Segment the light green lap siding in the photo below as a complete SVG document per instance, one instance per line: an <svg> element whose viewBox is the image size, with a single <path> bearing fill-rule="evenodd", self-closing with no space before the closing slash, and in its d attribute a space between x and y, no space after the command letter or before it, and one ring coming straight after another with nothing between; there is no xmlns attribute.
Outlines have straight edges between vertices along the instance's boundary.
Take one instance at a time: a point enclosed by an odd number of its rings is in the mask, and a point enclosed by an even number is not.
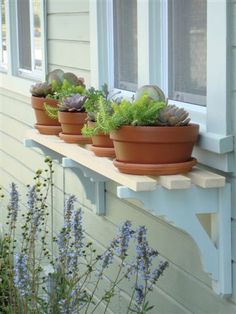
<svg viewBox="0 0 236 314"><path fill-rule="evenodd" d="M84 27L84 25L89 25L89 15L85 13L82 13L78 14L65 14L61 15L57 14L49 15L48 18L49 25L48 26L48 38L50 39L61 40L65 40L82 41L89 42L89 27Z"/></svg>
<svg viewBox="0 0 236 314"><path fill-rule="evenodd" d="M236 234L235 221L233 221L233 265L234 297L228 300L223 300L213 292L210 286L211 282L207 274L203 272L198 250L195 244L187 234L171 226L163 220L148 214L136 203L119 200L115 194L117 185L113 182L109 182L106 187L107 216L103 217L96 216L93 212L94 205L86 198L86 194L80 180L72 171L63 169L59 164L55 163L55 180L54 215L55 231L59 229L63 221L62 216L63 210L64 192L76 195L81 203L84 211L84 224L88 238L93 240L98 249L102 249L117 232L117 226L126 219L130 219L134 225L146 224L148 231L150 244L159 250L161 257L170 261L170 266L165 275L160 281L151 298L151 303L157 305L153 314L182 314L186 313L213 314L236 314L236 305L231 302L236 299L236 291L235 287L236 281ZM90 85L90 54L89 31L89 0L48 0L48 55L49 70L57 68L72 72L85 78L86 84ZM26 130L34 126L35 120L29 98L4 90L0 90L0 104L2 112L0 116L0 184L8 191L10 182L15 180L23 194L26 184L31 182L35 170L44 167L42 151L25 148L22 143ZM230 84L231 88L229 103L234 110L233 119L236 127L236 112L235 107L236 99L236 33L235 29L236 21L236 3L234 0L233 4L232 37L232 63ZM128 286L123 288L111 309L113 314L123 314L127 305L129 292ZM233 216L236 220L236 199L234 199ZM234 198L236 189L235 180L232 176Z"/></svg>
<svg viewBox="0 0 236 314"><path fill-rule="evenodd" d="M88 12L89 10L89 0L49 0L48 3L48 13L69 13Z"/></svg>

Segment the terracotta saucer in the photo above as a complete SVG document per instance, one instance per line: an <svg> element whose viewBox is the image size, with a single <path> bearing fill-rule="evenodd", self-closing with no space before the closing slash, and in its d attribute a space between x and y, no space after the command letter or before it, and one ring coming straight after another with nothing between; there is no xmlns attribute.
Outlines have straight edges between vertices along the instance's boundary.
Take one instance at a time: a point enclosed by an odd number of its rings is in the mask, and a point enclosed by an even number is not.
<svg viewBox="0 0 236 314"><path fill-rule="evenodd" d="M113 164L117 167L120 172L129 174L140 175L169 175L180 174L185 173L190 171L194 165L196 165L197 161L195 158L191 158L189 161L181 163L165 164L138 164L121 162L116 160L117 159L113 160Z"/></svg>
<svg viewBox="0 0 236 314"><path fill-rule="evenodd" d="M114 158L115 156L115 152L114 148L110 147L100 147L92 145L91 144L91 149L96 156L101 157L109 157Z"/></svg>
<svg viewBox="0 0 236 314"><path fill-rule="evenodd" d="M57 135L62 131L61 126L53 126L47 125L35 124L34 126L39 132L39 133L47 135Z"/></svg>
<svg viewBox="0 0 236 314"><path fill-rule="evenodd" d="M65 134L61 132L59 134L60 139L61 139L67 143L84 144L90 144L92 143L91 138L86 136L80 135Z"/></svg>

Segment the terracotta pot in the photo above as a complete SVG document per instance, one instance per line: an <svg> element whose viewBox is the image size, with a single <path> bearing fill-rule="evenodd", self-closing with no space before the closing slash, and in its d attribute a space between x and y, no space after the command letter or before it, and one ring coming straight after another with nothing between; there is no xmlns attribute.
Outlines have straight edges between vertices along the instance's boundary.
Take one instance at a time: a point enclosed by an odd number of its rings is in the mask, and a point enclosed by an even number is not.
<svg viewBox="0 0 236 314"><path fill-rule="evenodd" d="M59 136L66 142L71 143L91 143L91 139L92 138L81 135L81 130L83 127L86 121L87 115L87 113L83 112L59 112L58 115L59 122L61 123L62 131Z"/></svg>
<svg viewBox="0 0 236 314"><path fill-rule="evenodd" d="M58 101L54 99L47 99L43 97L38 97L32 96L31 98L31 102L33 109L34 109L37 123L37 125L45 125L56 126L60 126L60 124L58 120L49 118L44 108L44 104L45 102L49 105L55 107L57 107L58 103Z"/></svg>
<svg viewBox="0 0 236 314"><path fill-rule="evenodd" d="M114 143L116 156L116 160L114 163L117 167L121 166L120 171L128 173L139 174L163 174L171 174L189 171L196 162L196 160L191 159L193 147L198 138L199 126L195 124L191 124L187 126L171 127L157 127L123 126L119 129L111 133L110 136ZM160 171L160 164L167 169L164 172ZM132 171L127 168L130 163L132 167ZM122 163L126 163L126 168L122 167ZM137 172L134 168L135 163L137 166ZM151 165L149 167L143 165ZM186 170L186 165L188 166Z"/></svg>
<svg viewBox="0 0 236 314"><path fill-rule="evenodd" d="M115 156L115 152L113 142L110 138L110 137L111 136L100 133L99 134L91 136L92 142L91 150L93 151L96 156L103 157L110 157L114 158ZM87 123L88 127L95 127L96 123L97 122L88 121Z"/></svg>

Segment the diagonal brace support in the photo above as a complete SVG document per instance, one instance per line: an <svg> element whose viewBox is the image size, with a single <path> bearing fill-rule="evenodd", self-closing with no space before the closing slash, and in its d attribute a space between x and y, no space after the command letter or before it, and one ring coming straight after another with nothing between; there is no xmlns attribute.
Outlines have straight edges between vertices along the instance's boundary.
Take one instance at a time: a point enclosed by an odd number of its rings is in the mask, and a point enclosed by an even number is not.
<svg viewBox="0 0 236 314"><path fill-rule="evenodd" d="M95 213L100 216L105 215L106 211L105 196L105 183L108 179L105 177L82 165L78 163L67 157L62 158L62 166L66 168L76 168L81 170L84 177L89 178L90 182L94 184L95 190Z"/></svg>
<svg viewBox="0 0 236 314"><path fill-rule="evenodd" d="M31 139L24 139L23 142L24 146L28 148L39 148L46 156L50 156L53 160L59 160L57 161L61 163L62 159L62 155L58 153L35 141Z"/></svg>
<svg viewBox="0 0 236 314"><path fill-rule="evenodd" d="M212 285L215 292L224 296L229 296L232 292L232 277L231 254L231 202L230 185L228 182L224 187L204 189L193 184L190 189L178 190L169 190L159 185L154 191L140 192L136 192L124 186L117 187L117 197L124 199L136 199L140 201L144 204L144 209L158 217L162 217L170 224L184 231L190 235L196 243L200 253L204 271L208 273L212 280ZM210 237L197 218L197 214L216 214L218 218L215 238Z"/></svg>

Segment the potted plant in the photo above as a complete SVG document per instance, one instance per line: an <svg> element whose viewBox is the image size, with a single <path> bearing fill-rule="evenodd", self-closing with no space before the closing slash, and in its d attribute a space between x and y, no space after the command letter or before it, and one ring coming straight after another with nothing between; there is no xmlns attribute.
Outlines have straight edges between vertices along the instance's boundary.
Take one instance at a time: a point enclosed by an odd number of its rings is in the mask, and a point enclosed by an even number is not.
<svg viewBox="0 0 236 314"><path fill-rule="evenodd" d="M163 93L157 86L144 86L137 91L134 101L122 100L120 104L113 102L112 106L113 110L113 114L109 117L103 120L103 127L106 132L110 132L110 136L114 143L116 158L113 162L116 167L122 172L131 174L152 175L162 175L184 173L190 170L196 163L196 159L191 157L193 147L198 137L199 126L195 124L190 124L190 119L187 112L182 108L167 104Z"/></svg>
<svg viewBox="0 0 236 314"><path fill-rule="evenodd" d="M35 113L37 123L36 121L35 127L40 133L45 134L57 134L61 131L61 127L59 122L56 116L54 114L53 119L46 111L46 105L57 110L58 101L60 97L64 97L70 95L74 93L83 91L85 87L83 79L78 77L72 73L65 73L61 69L57 69L48 73L46 80L47 81L43 82L37 83L32 86L30 91L32 95L31 99L31 103Z"/></svg>
<svg viewBox="0 0 236 314"><path fill-rule="evenodd" d="M103 111L103 116L108 115L110 116L112 111L111 103L111 99L114 95L113 96L109 95L108 88L107 84L104 84L101 90L96 90L92 87L88 90L86 94L88 98L85 103L85 107L88 114L87 122L85 126L83 127L82 132L84 135L91 136L92 142L91 150L93 151L96 156L103 157L115 157L115 154L113 142L109 137L109 133L103 132L103 131L97 118L99 111Z"/></svg>
<svg viewBox="0 0 236 314"><path fill-rule="evenodd" d="M68 143L76 143L87 144L91 143L91 138L87 136L82 135L81 130L86 122L87 116L84 105L87 98L87 96L79 94L74 94L74 95L67 97L61 99L58 108L58 118L60 123L62 127L62 131L59 135L61 139Z"/></svg>

